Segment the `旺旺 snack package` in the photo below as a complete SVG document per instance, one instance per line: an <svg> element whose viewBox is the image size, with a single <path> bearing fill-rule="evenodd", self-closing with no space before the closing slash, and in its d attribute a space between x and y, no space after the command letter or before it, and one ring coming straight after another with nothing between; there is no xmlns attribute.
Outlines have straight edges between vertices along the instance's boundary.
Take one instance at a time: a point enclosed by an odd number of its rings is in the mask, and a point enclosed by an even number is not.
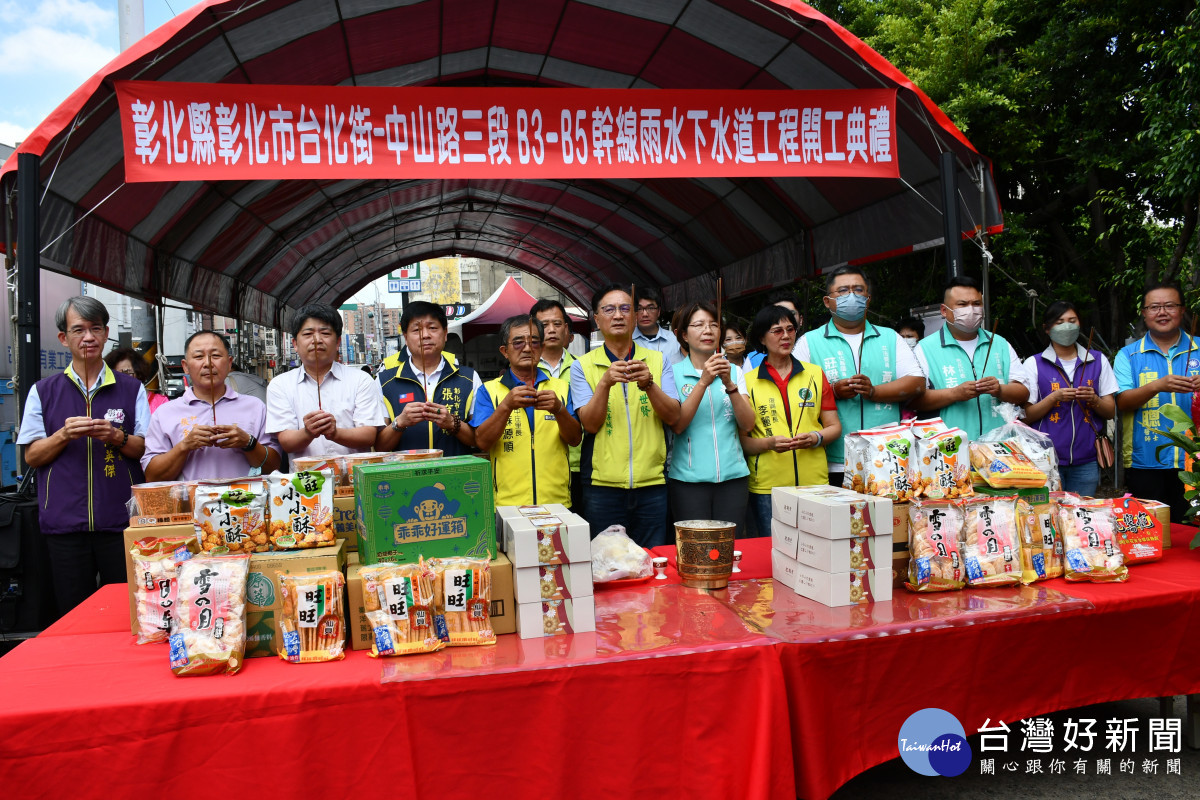
<svg viewBox="0 0 1200 800"><path fill-rule="evenodd" d="M170 632L171 621L175 612L177 563L190 559L199 547L194 537L177 536L160 538L148 537L135 542L130 551L133 560L136 579L135 596L138 623L137 644L167 642Z"/></svg>
<svg viewBox="0 0 1200 800"><path fill-rule="evenodd" d="M1015 441L991 442L971 442L970 447L970 458L971 464L988 485L994 488L1003 488L1042 487L1046 485L1047 475L1036 467Z"/></svg>
<svg viewBox="0 0 1200 800"><path fill-rule="evenodd" d="M266 497L263 480L256 478L221 484L203 484L197 487L193 509L193 521L201 551L210 554L265 552L269 550L266 520Z"/></svg>
<svg viewBox="0 0 1200 800"><path fill-rule="evenodd" d="M236 674L242 666L246 635L245 618L246 585L249 572L249 554L216 556L200 555L177 564L177 605L169 640L170 664L173 673L180 676L194 676L224 673Z"/></svg>
<svg viewBox="0 0 1200 800"><path fill-rule="evenodd" d="M450 646L494 645L497 640L489 618L491 581L488 559L463 558L432 558L430 565L434 571L434 594L437 617L444 621L445 629L441 638Z"/></svg>
<svg viewBox="0 0 1200 800"><path fill-rule="evenodd" d="M371 657L402 655L438 651L445 645L437 634L434 622L434 571L426 564L403 564L382 563L361 568L359 575L362 581L364 610L372 631Z"/></svg>
<svg viewBox="0 0 1200 800"><path fill-rule="evenodd" d="M1019 527L1021 539L1022 583L1028 584L1036 581L1059 577L1063 575L1063 549L1061 537L1058 533L1058 523L1052 510L1054 506L1043 506L1033 507L1023 500L1017 500L1017 514L1022 523Z"/></svg>
<svg viewBox="0 0 1200 800"><path fill-rule="evenodd" d="M279 576L282 605L280 628L282 639L281 659L293 663L306 663L344 659L345 634L345 615L342 603L344 579L340 570L331 571Z"/></svg>
<svg viewBox="0 0 1200 800"><path fill-rule="evenodd" d="M965 432L955 427L915 439L915 446L910 461L910 477L915 498L952 499L970 496L974 493L970 476L969 441Z"/></svg>
<svg viewBox="0 0 1200 800"><path fill-rule="evenodd" d="M910 501L914 495L910 475L910 461L913 444L913 436L910 429L902 424L859 431L846 436L845 453L846 470L844 474L843 487L859 493L887 497L898 503Z"/></svg>
<svg viewBox="0 0 1200 800"><path fill-rule="evenodd" d="M963 500L964 519L962 548L966 569L968 586L993 586L1018 585L1021 580L1019 519L1016 496L978 496Z"/></svg>
<svg viewBox="0 0 1200 800"><path fill-rule="evenodd" d="M909 578L905 585L912 592L935 592L961 589L965 585L966 577L960 546L960 537L964 522L963 509L959 503L949 500L926 500L914 502L909 509Z"/></svg>
<svg viewBox="0 0 1200 800"><path fill-rule="evenodd" d="M292 474L275 473L267 477L270 518L268 539L275 550L288 550L328 546L335 543L333 518L334 476L331 470L303 471Z"/></svg>
<svg viewBox="0 0 1200 800"><path fill-rule="evenodd" d="M1064 506L1060 516L1063 521L1063 536L1066 553L1066 576L1067 581L1112 582L1122 582L1128 579L1128 570L1118 544L1111 500L1083 501L1074 506Z"/></svg>

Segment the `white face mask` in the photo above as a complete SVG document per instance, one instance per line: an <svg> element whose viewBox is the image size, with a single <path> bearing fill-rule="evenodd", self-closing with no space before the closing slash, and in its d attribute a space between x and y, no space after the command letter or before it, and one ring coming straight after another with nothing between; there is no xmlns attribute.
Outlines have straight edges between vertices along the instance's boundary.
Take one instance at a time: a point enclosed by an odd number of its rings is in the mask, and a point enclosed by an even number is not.
<svg viewBox="0 0 1200 800"><path fill-rule="evenodd" d="M906 337L901 337L903 340L910 348L915 350L917 346L919 341L917 337Z"/></svg>
<svg viewBox="0 0 1200 800"><path fill-rule="evenodd" d="M983 316L983 310L981 306L967 306L952 309L953 317L953 321L949 323L963 334L975 333L979 328L982 322Z"/></svg>

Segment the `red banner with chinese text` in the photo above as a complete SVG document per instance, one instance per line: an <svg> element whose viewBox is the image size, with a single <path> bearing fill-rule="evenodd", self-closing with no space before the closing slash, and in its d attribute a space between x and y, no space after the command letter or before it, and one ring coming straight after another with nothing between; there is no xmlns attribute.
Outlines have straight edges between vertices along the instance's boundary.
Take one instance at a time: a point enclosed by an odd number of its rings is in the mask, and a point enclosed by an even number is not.
<svg viewBox="0 0 1200 800"><path fill-rule="evenodd" d="M475 179L734 177L898 177L894 91L644 90L453 87L346 87L118 81L117 85L127 181L391 178Z"/></svg>

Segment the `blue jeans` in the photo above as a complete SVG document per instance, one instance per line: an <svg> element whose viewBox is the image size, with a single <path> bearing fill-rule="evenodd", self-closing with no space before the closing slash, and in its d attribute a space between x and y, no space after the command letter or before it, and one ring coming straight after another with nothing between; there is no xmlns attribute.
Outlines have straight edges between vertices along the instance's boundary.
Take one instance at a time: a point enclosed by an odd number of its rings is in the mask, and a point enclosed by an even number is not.
<svg viewBox="0 0 1200 800"><path fill-rule="evenodd" d="M754 519L755 530L747 533L750 538L771 537L772 506L772 497L771 493L763 494L749 493L748 516Z"/></svg>
<svg viewBox="0 0 1200 800"><path fill-rule="evenodd" d="M1098 464L1095 460L1090 462L1073 465L1058 465L1064 491L1071 492L1084 496L1094 497L1099 484L1100 473Z"/></svg>
<svg viewBox="0 0 1200 800"><path fill-rule="evenodd" d="M593 537L612 525L622 525L629 536L639 545L646 548L667 544L666 526L668 505L668 492L665 484L632 489L624 489L591 485L585 487L585 511L583 515L589 523Z"/></svg>

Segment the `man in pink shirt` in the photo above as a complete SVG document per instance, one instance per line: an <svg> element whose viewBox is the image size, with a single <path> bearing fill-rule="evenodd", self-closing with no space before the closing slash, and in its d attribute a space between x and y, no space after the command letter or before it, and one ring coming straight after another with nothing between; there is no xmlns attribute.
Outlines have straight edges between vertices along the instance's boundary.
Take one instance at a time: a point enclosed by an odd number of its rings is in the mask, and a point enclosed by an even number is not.
<svg viewBox="0 0 1200 800"><path fill-rule="evenodd" d="M275 438L265 433L266 407L262 401L247 395L239 395L224 383L232 365L228 341L216 332L200 331L186 341L183 365L189 376L191 385L182 396L165 404L152 416L141 463L149 481L233 478L272 472L281 464L281 452Z"/></svg>

